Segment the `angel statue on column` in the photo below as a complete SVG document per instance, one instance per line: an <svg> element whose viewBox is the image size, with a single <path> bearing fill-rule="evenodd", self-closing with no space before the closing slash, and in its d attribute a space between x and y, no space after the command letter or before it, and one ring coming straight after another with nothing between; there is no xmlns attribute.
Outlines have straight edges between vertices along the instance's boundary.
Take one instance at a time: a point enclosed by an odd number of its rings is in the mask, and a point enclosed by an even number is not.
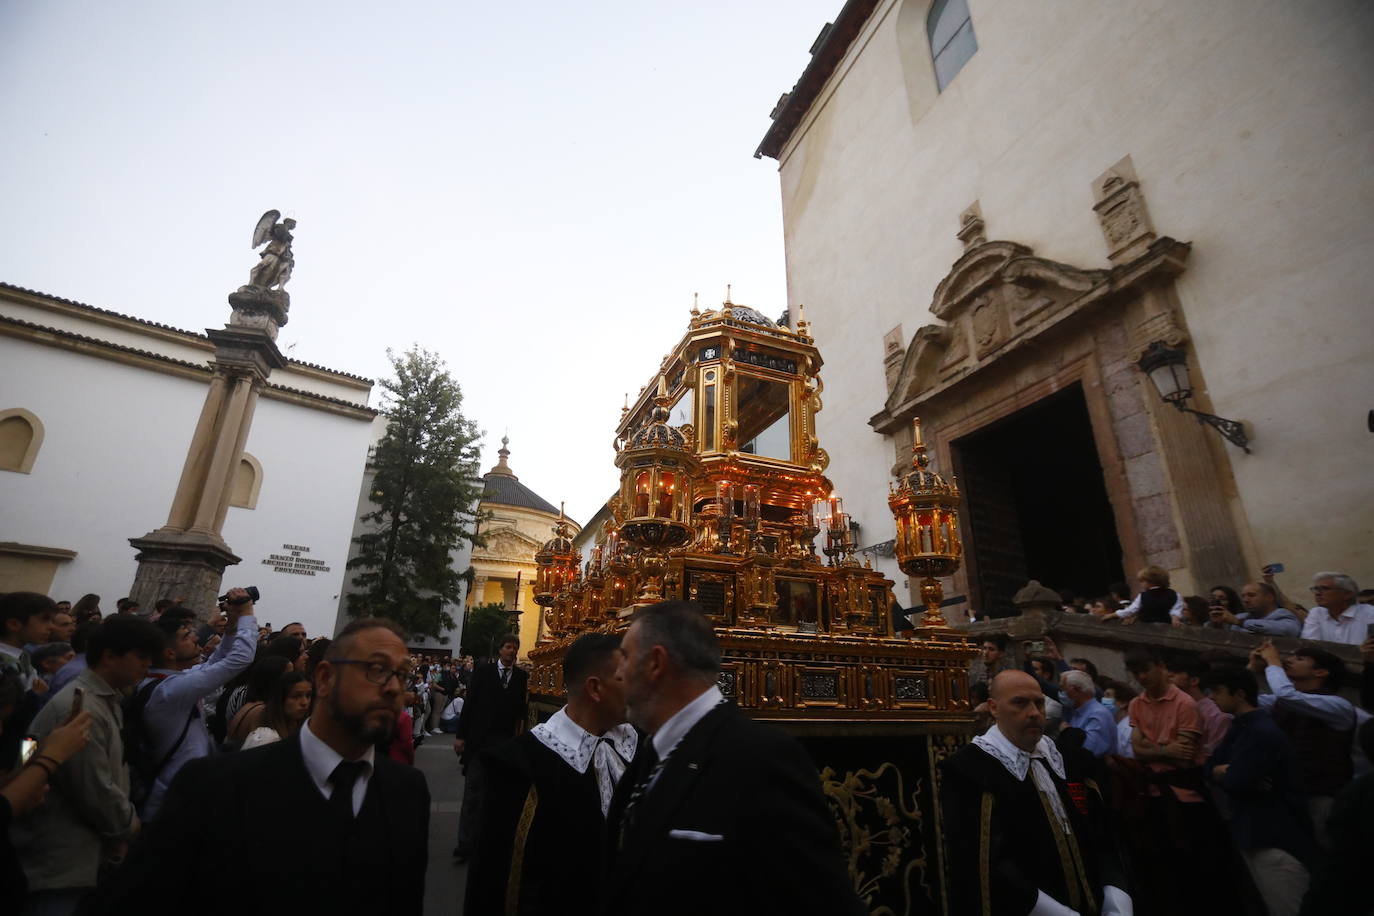
<svg viewBox="0 0 1374 916"><path fill-rule="evenodd" d="M297 222L290 218L280 221L280 211L273 209L264 213L257 223L253 234L251 247L255 249L267 243L260 255L260 261L250 272L250 285L267 289L283 289L290 277L294 263L291 247L293 239L291 232Z"/></svg>

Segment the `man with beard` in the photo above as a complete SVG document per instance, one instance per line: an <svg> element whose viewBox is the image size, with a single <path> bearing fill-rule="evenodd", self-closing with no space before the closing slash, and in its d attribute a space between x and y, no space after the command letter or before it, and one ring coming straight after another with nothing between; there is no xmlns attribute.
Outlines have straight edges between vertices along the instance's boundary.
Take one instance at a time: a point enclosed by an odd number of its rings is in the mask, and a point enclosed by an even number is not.
<svg viewBox="0 0 1374 916"><path fill-rule="evenodd" d="M723 696L716 683L720 672L720 647L709 621L696 603L664 602L640 609L622 640L622 672L630 721L650 735L617 789L609 817L613 863L602 911L619 916L737 916L774 913L856 916L869 912L856 894L840 846L836 823L822 794L816 766L798 741L778 728L753 721Z"/></svg>
<svg viewBox="0 0 1374 916"><path fill-rule="evenodd" d="M941 764L941 809L949 872L949 912L1013 916L1069 916L1076 913L1128 916L1133 911L1130 898L1123 890L1122 868L1102 819L1101 799L1090 789L1081 811L1066 785L1063 759L1054 743L1045 736L1045 698L1036 679L1023 671L1004 671L992 680L988 705L995 724Z"/></svg>
<svg viewBox="0 0 1374 916"><path fill-rule="evenodd" d="M102 887L95 913L241 914L256 907L270 913L418 913L422 912L430 801L424 774L374 753L374 745L395 727L410 666L403 636L392 622L375 617L350 621L315 670L316 704L304 726L288 739L251 750L190 761L174 779L155 825L148 827L125 867ZM207 849L223 864L237 893L208 891L202 873Z"/></svg>
<svg viewBox="0 0 1374 916"><path fill-rule="evenodd" d="M637 752L637 732L626 723L624 679L618 671L620 636L589 632L577 638L567 650L562 665L568 704L541 724L510 741L493 746L481 754L485 782L478 821L475 854L467 876L465 914L514 912L529 915L595 916L597 899L586 889L600 886L605 873L606 817L615 787Z"/></svg>

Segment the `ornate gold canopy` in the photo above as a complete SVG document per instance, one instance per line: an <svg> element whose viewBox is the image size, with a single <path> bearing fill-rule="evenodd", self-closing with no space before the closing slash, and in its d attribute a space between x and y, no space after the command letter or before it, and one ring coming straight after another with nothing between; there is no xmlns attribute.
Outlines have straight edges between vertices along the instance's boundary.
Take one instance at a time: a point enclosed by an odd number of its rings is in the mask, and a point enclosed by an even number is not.
<svg viewBox="0 0 1374 916"><path fill-rule="evenodd" d="M965 668L974 650L937 615L929 613L913 632L894 622L893 582L857 559L847 515L824 473L830 459L816 438L814 416L821 408L821 358L804 317L791 329L728 300L718 310L692 311L688 328L634 404L624 407L615 440L622 485L586 562L558 531L540 555L539 601L546 613L545 637L529 655L535 666L530 687L538 702L562 703L561 660L565 647L583 631L625 629L635 607L669 598L696 601L715 626L723 651L722 691L757 718L794 721L925 721L968 716ZM957 506L947 498L940 506L942 549L958 551ZM824 559L813 540L825 532ZM934 571L933 561L911 566ZM911 529L910 498L903 503Z"/></svg>

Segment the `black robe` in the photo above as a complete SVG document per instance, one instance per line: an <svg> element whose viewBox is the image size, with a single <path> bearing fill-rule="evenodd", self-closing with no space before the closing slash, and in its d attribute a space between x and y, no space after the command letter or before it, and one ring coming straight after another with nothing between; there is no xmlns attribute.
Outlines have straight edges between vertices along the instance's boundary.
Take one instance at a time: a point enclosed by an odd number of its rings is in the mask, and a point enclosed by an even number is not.
<svg viewBox="0 0 1374 916"><path fill-rule="evenodd" d="M487 914L589 916L597 912L597 895L605 875L607 838L594 763L579 775L564 759L527 733L481 753L484 780L475 853L468 871L464 913L480 916Z"/></svg>
<svg viewBox="0 0 1374 916"><path fill-rule="evenodd" d="M1064 781L1050 770L1073 833L1066 838L1059 829L1030 772L1019 782L996 758L970 743L940 765L942 779L940 789L941 823L946 850L949 912L974 916L1023 916L1031 911L1041 891L1086 916L1100 912L1104 885L1127 889L1125 877L1097 787L1092 781L1086 781L1086 816L1078 809Z"/></svg>

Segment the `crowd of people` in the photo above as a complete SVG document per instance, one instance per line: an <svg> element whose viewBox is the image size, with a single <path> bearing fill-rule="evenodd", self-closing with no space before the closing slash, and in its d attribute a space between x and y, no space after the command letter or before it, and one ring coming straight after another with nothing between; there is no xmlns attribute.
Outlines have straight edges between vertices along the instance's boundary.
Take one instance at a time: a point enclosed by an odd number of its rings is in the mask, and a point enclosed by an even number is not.
<svg viewBox="0 0 1374 916"><path fill-rule="evenodd" d="M87 595L74 604L20 591L0 596L0 879L0 900L5 912L44 914L71 913L91 904L93 888L108 889L151 824L159 823L181 773L196 762L302 738L307 720L320 721L318 690L321 668L336 672L356 663L340 655L349 642L309 636L300 622L275 630L256 621L254 593L232 588L203 620L176 599L161 600L145 612L137 602L121 598L113 615L102 614L99 595ZM382 732L371 736L375 754L413 765L415 746L432 736L455 731L474 660L408 654L400 667L395 717Z"/></svg>
<svg viewBox="0 0 1374 916"><path fill-rule="evenodd" d="M1213 589L1204 614L1193 613L1157 567L1141 570L1138 596L1106 599L1092 612L1110 621L1244 628L1263 637L1248 656L1161 650L1146 643L1125 653L1125 678L1107 677L1086 657L1065 658L1051 637L1022 641L1018 668L1005 635L986 637L969 677L986 749L966 752L1002 760L1040 756L1064 784L1092 848L1068 850L1101 871L1096 906L1117 913L1105 888L1129 889L1135 913L1170 914L1234 912L1283 916L1289 914L1364 913L1374 908L1374 896L1363 890L1359 867L1374 851L1374 611L1350 576L1326 571L1313 576L1311 610L1293 604L1268 581L1247 584L1239 591ZM1077 912L1070 885L1056 875L1037 887L993 869L990 876L992 896L1035 903L1035 889L1052 898L1037 913ZM1358 644L1366 666L1359 684L1353 683L1337 647ZM1270 636L1304 636L1291 652L1281 653ZM956 779L950 784L967 795L986 783ZM1026 784L1022 777L999 789L1013 798Z"/></svg>
<svg viewBox="0 0 1374 916"><path fill-rule="evenodd" d="M1369 626L1374 623L1374 589L1361 589L1352 577L1338 572L1321 572L1313 576L1311 587L1312 606L1306 606L1286 595L1277 583L1275 569L1267 566L1256 580L1235 586L1222 584L1211 587L1206 595L1182 595L1172 588L1168 571L1158 566L1147 566L1137 574L1138 589L1133 598L1125 582L1112 586L1108 595L1089 600L1070 591L1060 591L1063 612L1091 615L1105 623L1164 623L1176 627L1195 627L1236 630L1272 637L1293 637L1357 645L1369 638Z"/></svg>
<svg viewBox="0 0 1374 916"><path fill-rule="evenodd" d="M796 740L743 714L719 691L720 649L710 623L694 603L666 602L640 609L623 636L589 632L572 643L562 661L563 710L527 730L529 674L518 662L519 638L506 635L489 663L412 653L394 623L373 617L353 621L333 638L311 638L299 623L274 632L255 618L256 593L232 588L205 621L172 599L147 612L130 602L102 620L96 595L67 608L38 593L0 595L0 818L0 897L7 913L241 912L243 897L206 889L227 867L264 911L417 912L422 908L430 805L426 779L413 765L416 744L449 734L466 776L454 861L466 868L466 913L862 913L811 758ZM1018 668L1005 636L990 636L970 677L978 719L976 737L941 764L940 796L950 912L1152 914L1357 912L1373 804L1374 639L1359 640L1367 664L1359 703L1340 695L1348 674L1339 655L1315 639L1284 656L1267 637L1246 659L1163 652L1143 644L1125 655L1123 677L1106 677L1089 658L1065 657L1051 637L1022 643ZM1313 579L1314 609L1338 636L1373 612L1348 576L1324 572ZM1115 621L1175 625L1178 597L1154 569L1145 569L1139 597L1116 599ZM1227 627L1272 620L1288 601L1247 585Z"/></svg>

